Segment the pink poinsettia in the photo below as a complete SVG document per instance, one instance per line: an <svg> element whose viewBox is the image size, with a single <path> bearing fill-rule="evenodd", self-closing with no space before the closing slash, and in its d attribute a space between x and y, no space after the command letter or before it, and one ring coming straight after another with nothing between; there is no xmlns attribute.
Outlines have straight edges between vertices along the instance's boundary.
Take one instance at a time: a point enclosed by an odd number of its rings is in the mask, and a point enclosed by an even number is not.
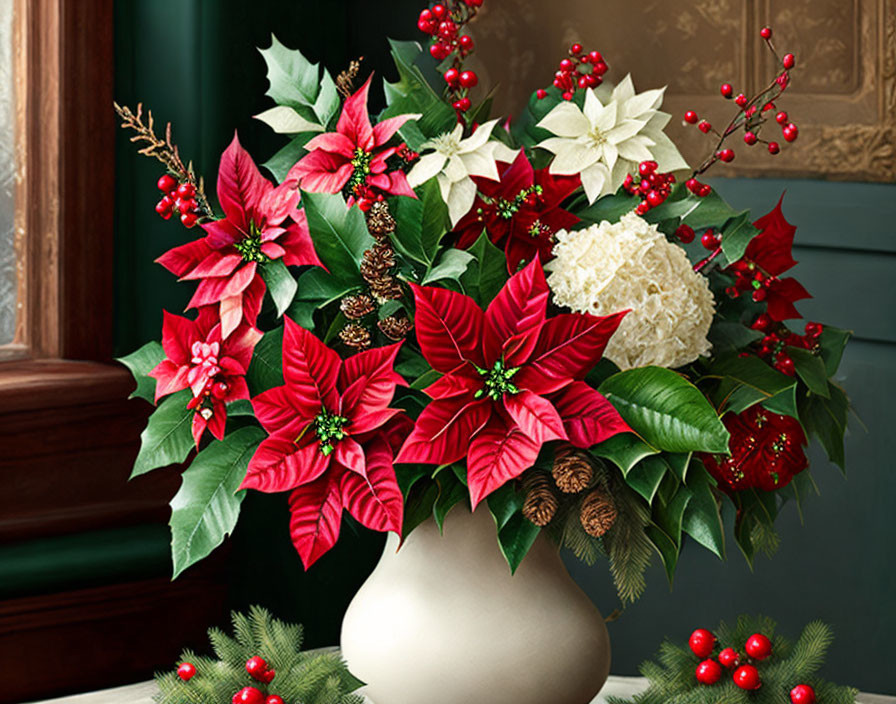
<svg viewBox="0 0 896 704"><path fill-rule="evenodd" d="M164 311L162 345L166 358L148 374L156 380L155 400L190 387L193 397L186 407L195 411L192 423L192 433L197 447L206 429L219 440L223 439L227 419L226 404L236 400L250 398L245 378L255 346L261 337L260 331L243 323L225 339L217 315L212 307L202 307L195 321Z"/></svg>
<svg viewBox="0 0 896 704"><path fill-rule="evenodd" d="M454 228L458 236L457 247L465 249L473 245L484 229L494 244L504 247L509 271L514 273L522 262L529 262L538 257L544 262L551 259L557 230L572 228L580 219L560 206L562 202L582 185L578 176L557 176L550 174L548 169L534 170L523 149L512 164L498 162L500 181L479 177L473 177L478 193L472 209Z"/></svg>
<svg viewBox="0 0 896 704"><path fill-rule="evenodd" d="M217 195L225 214L224 219L202 224L207 236L165 252L156 261L183 280L198 280L199 284L188 306L197 307L218 304L223 336L227 338L244 319L249 326L255 324L266 288L259 267L269 261L280 259L288 266L321 265L311 241L304 211L298 209L299 194L294 181L287 180L277 188L261 175L249 154L241 146L236 135L222 156L218 174Z"/></svg>
<svg viewBox="0 0 896 704"><path fill-rule="evenodd" d="M549 292L540 262L536 259L510 279L484 313L470 297L445 289L413 286L416 304L415 327L422 353L432 367L445 375L425 390L432 400L421 414L395 461L408 463L449 464L466 457L468 481L473 508L489 494L533 465L544 442L564 439L579 447L589 447L629 428L610 403L582 380L598 361L625 313L603 317L581 314L546 315Z"/></svg>
<svg viewBox="0 0 896 704"><path fill-rule="evenodd" d="M251 400L256 416L269 435L255 452L241 487L267 492L291 491L292 539L307 569L336 542L343 507L365 526L382 531L401 532L403 504L393 468L393 452L387 432L400 410L389 407L397 385L406 383L392 368L401 343L360 353L343 360L311 333L286 318L283 345L284 385L268 390Z"/></svg>
<svg viewBox="0 0 896 704"><path fill-rule="evenodd" d="M305 147L309 153L293 166L287 176L287 180L297 180L303 190L311 192L334 193L345 191L349 198L360 195L371 188L385 194L416 197L402 170L389 170L387 160L398 152L398 147L386 147L387 143L407 121L420 118L420 114L406 114L387 119L373 126L370 121L367 105L371 76L359 90L345 101L337 126L337 131L316 136Z"/></svg>

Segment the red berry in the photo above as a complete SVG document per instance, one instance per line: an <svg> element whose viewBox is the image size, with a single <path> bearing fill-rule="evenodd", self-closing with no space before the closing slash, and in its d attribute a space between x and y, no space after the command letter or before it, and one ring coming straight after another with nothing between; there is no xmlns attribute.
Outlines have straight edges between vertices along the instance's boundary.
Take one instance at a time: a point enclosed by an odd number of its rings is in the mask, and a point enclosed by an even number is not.
<svg viewBox="0 0 896 704"><path fill-rule="evenodd" d="M751 297L754 302L761 302L765 300L767 296L766 290L762 288L754 290Z"/></svg>
<svg viewBox="0 0 896 704"><path fill-rule="evenodd" d="M751 146L756 144L758 142L758 138L756 134L749 131L744 134L744 141L746 144Z"/></svg>
<svg viewBox="0 0 896 704"><path fill-rule="evenodd" d="M691 124L696 124L698 120L698 116L696 112L692 110L688 110L684 115L684 122Z"/></svg>
<svg viewBox="0 0 896 704"><path fill-rule="evenodd" d="M697 179L692 177L688 179L685 183L685 187L691 192L696 194L699 190L701 185Z"/></svg>
<svg viewBox="0 0 896 704"><path fill-rule="evenodd" d="M186 182L179 185L176 190L176 197L184 200L191 199L195 194L195 188L190 182Z"/></svg>
<svg viewBox="0 0 896 704"><path fill-rule="evenodd" d="M709 631L705 629L696 629L691 635L689 639L689 646L692 652L699 658L706 658L711 654L716 642L715 636ZM708 230L704 237L708 234L712 234L712 230Z"/></svg>
<svg viewBox="0 0 896 704"><path fill-rule="evenodd" d="M428 23L433 21L433 14L429 9L425 9L421 11L419 17L419 21Z"/></svg>
<svg viewBox="0 0 896 704"><path fill-rule="evenodd" d="M751 326L752 329L759 331L765 332L771 327L772 321L770 317L765 313L763 313L758 316Z"/></svg>
<svg viewBox="0 0 896 704"><path fill-rule="evenodd" d="M567 101L568 101L572 100L573 96L573 92L567 91L562 94L562 98Z"/></svg>
<svg viewBox="0 0 896 704"><path fill-rule="evenodd" d="M650 207L656 207L663 203L665 199L661 194L654 190L648 192L646 199Z"/></svg>
<svg viewBox="0 0 896 704"><path fill-rule="evenodd" d="M274 669L267 669L264 673L259 680L266 684L270 684L275 677L276 673Z"/></svg>
<svg viewBox="0 0 896 704"><path fill-rule="evenodd" d="M578 55L582 53L583 49L582 45L578 43L574 43L570 48L570 53L574 55Z"/></svg>
<svg viewBox="0 0 896 704"><path fill-rule="evenodd" d="M724 649L719 653L718 658L719 662L725 667L729 669L737 666L739 658L738 654L734 649L729 647Z"/></svg>
<svg viewBox="0 0 896 704"><path fill-rule="evenodd" d="M190 680L196 673L196 669L193 664L188 662L184 662L178 667L177 672L178 677L185 682Z"/></svg>
<svg viewBox="0 0 896 704"><path fill-rule="evenodd" d="M180 219L183 225L188 228L192 228L198 220L197 214L193 212L186 212L180 215Z"/></svg>
<svg viewBox="0 0 896 704"><path fill-rule="evenodd" d="M769 27L763 27L760 31L760 35L763 39L768 40L772 37L772 29Z"/></svg>
<svg viewBox="0 0 896 704"><path fill-rule="evenodd" d="M702 184L697 194L700 197L707 197L712 191L712 187L707 184Z"/></svg>
<svg viewBox="0 0 896 704"><path fill-rule="evenodd" d="M232 704L263 704L265 697L260 690L254 687L247 686L237 692L232 698Z"/></svg>
<svg viewBox="0 0 896 704"><path fill-rule="evenodd" d="M455 102L453 106L457 111L461 112L465 112L470 109L472 104L469 98L464 97Z"/></svg>
<svg viewBox="0 0 896 704"><path fill-rule="evenodd" d="M165 193L169 192L177 186L177 181L170 174L165 174L160 177L157 183L157 186L159 190Z"/></svg>
<svg viewBox="0 0 896 704"><path fill-rule="evenodd" d="M715 684L721 679L722 673L722 668L715 660L707 659L699 663L695 671L696 680L704 685L711 685Z"/></svg>
<svg viewBox="0 0 896 704"><path fill-rule="evenodd" d="M780 152L780 145L776 142L770 142L768 145L768 150L770 154L775 155Z"/></svg>
<svg viewBox="0 0 896 704"><path fill-rule="evenodd" d="M798 130L797 126L793 123L789 123L783 128L782 132L784 139L789 142L792 142L796 140L798 136Z"/></svg>
<svg viewBox="0 0 896 704"><path fill-rule="evenodd" d="M676 237L684 244L688 244L694 241L695 234L694 229L685 224L681 224L676 230L675 233Z"/></svg>
<svg viewBox="0 0 896 704"><path fill-rule="evenodd" d="M751 657L757 660L763 660L770 656L772 652L772 645L770 640L764 634L757 633L750 636L745 645L745 651Z"/></svg>
<svg viewBox="0 0 896 704"><path fill-rule="evenodd" d="M155 206L155 210L158 214L163 216L166 214L171 215L172 202L168 196L164 196Z"/></svg>
<svg viewBox="0 0 896 704"><path fill-rule="evenodd" d="M742 108L747 105L748 101L747 97L742 93L735 98L735 102L738 106Z"/></svg>
<svg viewBox="0 0 896 704"><path fill-rule="evenodd" d="M435 4L431 9L432 15L441 20L446 16L447 12L445 7L440 4Z"/></svg>
<svg viewBox="0 0 896 704"><path fill-rule="evenodd" d="M799 684L791 690L790 695L791 702L794 704L815 704L816 700L814 689L810 686L805 684Z"/></svg>
<svg viewBox="0 0 896 704"><path fill-rule="evenodd" d="M712 229L708 229L701 237L701 245L708 250L713 250L717 248L720 242L720 236L715 233ZM693 643L691 646L692 651L699 657L705 657L713 651L711 647L703 654L694 649ZM712 640L712 644L714 647L715 640L713 635ZM692 634L692 643L694 637Z"/></svg>
<svg viewBox="0 0 896 704"><path fill-rule="evenodd" d="M730 83L725 83L721 85L720 90L722 96L729 99L733 96L733 88Z"/></svg>
<svg viewBox="0 0 896 704"><path fill-rule="evenodd" d="M822 324L815 322L808 322L805 327L805 332L809 337L816 338L820 336L823 332L823 328Z"/></svg>
<svg viewBox="0 0 896 704"><path fill-rule="evenodd" d="M265 699L265 704L284 704L284 700L280 696L276 695L270 695Z"/></svg>
<svg viewBox="0 0 896 704"><path fill-rule="evenodd" d="M474 42L472 38L468 35L462 35L459 39L459 45L463 50L468 52L473 50L474 46Z"/></svg>
<svg viewBox="0 0 896 704"><path fill-rule="evenodd" d="M793 361L790 357L783 355L779 355L774 365L777 370L786 375L790 376L794 376L795 372L795 365Z"/></svg>
<svg viewBox="0 0 896 704"><path fill-rule="evenodd" d="M778 124L785 125L789 120L788 114L784 111L779 111L776 115L775 119Z"/></svg>
<svg viewBox="0 0 896 704"><path fill-rule="evenodd" d="M445 81L450 85L454 85L458 82L460 74L456 68L450 68L444 72L444 77Z"/></svg>
<svg viewBox="0 0 896 704"><path fill-rule="evenodd" d="M761 685L760 677L757 669L751 665L742 665L733 673L733 680L736 686L745 690L753 690L758 689Z"/></svg>
<svg viewBox="0 0 896 704"><path fill-rule="evenodd" d="M588 61L594 65L603 62L603 58L601 52L597 51L591 51L588 55Z"/></svg>
<svg viewBox="0 0 896 704"><path fill-rule="evenodd" d="M719 157L722 161L727 163L733 161L735 157L735 154L733 150L729 148L727 148L718 152Z"/></svg>
<svg viewBox="0 0 896 704"><path fill-rule="evenodd" d="M593 72L601 76L608 71L608 65L603 61L599 61L593 64Z"/></svg>
<svg viewBox="0 0 896 704"><path fill-rule="evenodd" d="M704 133L709 133L712 128L711 124L707 120L702 120L698 125L698 129Z"/></svg>
<svg viewBox="0 0 896 704"><path fill-rule="evenodd" d="M545 98L548 94L546 90L542 89L538 89L536 92L537 98L540 100Z"/></svg>
<svg viewBox="0 0 896 704"><path fill-rule="evenodd" d="M642 177L646 177L654 173L658 167L657 161L644 161L639 164L639 173Z"/></svg>
<svg viewBox="0 0 896 704"><path fill-rule="evenodd" d="M255 679L260 679L263 674L268 668L267 662L261 656L253 656L246 661L245 668L247 673Z"/></svg>
<svg viewBox="0 0 896 704"><path fill-rule="evenodd" d="M457 34L457 26L452 20L445 20L439 24L438 31L439 36L445 39L451 39Z"/></svg>
<svg viewBox="0 0 896 704"><path fill-rule="evenodd" d="M790 53L783 56L782 63L783 67L788 70L794 68L795 64L795 56Z"/></svg>
<svg viewBox="0 0 896 704"><path fill-rule="evenodd" d="M573 71L575 69L575 65L572 60L568 58L565 58L561 60L559 65L561 70L567 72Z"/></svg>

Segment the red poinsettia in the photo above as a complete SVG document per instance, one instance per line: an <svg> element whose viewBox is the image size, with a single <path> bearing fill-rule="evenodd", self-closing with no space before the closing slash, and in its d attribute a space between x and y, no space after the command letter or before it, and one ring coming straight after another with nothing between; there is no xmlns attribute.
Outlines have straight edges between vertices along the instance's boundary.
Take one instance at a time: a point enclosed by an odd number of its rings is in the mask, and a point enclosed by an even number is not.
<svg viewBox="0 0 896 704"><path fill-rule="evenodd" d="M732 492L755 488L765 491L779 489L789 484L793 477L809 465L803 448L808 442L800 424L795 418L774 413L756 405L739 414L729 413L722 419L731 436L729 447L731 455L702 454L701 458L709 472L719 481L719 485L724 491Z"/></svg>
<svg viewBox="0 0 896 704"><path fill-rule="evenodd" d="M401 532L402 500L393 469L393 451L388 438L389 423L401 412L389 406L397 385L405 383L392 367L401 343L360 353L343 360L311 333L286 318L283 345L284 385L268 390L251 400L256 416L269 435L255 452L241 487L270 492L294 490L290 501L292 512L292 539L307 569L336 542L343 507L365 526L376 530Z"/></svg>
<svg viewBox="0 0 896 704"><path fill-rule="evenodd" d="M425 390L432 400L421 414L395 461L411 463L448 464L466 457L471 500L474 508L484 497L534 464L543 443L561 439L586 448L629 428L609 402L582 380L600 359L608 341L626 313L603 317L581 314L546 315L549 292L541 265L537 258L509 280L484 313L470 297L445 289L413 286L416 304L415 328L422 353L432 367L445 375Z"/></svg>
<svg viewBox="0 0 896 704"><path fill-rule="evenodd" d="M349 197L357 195L369 188L388 194L416 197L402 170L388 170L387 160L398 151L398 147L385 146L406 121L420 118L420 114L406 114L387 119L373 126L370 121L367 105L371 76L359 90L345 101L337 126L337 131L316 136L304 147L310 152L292 167L286 179L297 180L303 190L313 192L338 193L346 189Z"/></svg>
<svg viewBox="0 0 896 704"><path fill-rule="evenodd" d="M250 398L245 378L255 346L261 337L261 333L253 327L243 324L225 339L217 315L211 307L203 307L195 320L171 314L164 310L162 346L167 357L148 374L156 380L155 400L189 387L194 395L187 407L194 410L192 433L197 446L207 427L216 439L223 439L227 417L226 404L232 401Z"/></svg>
<svg viewBox="0 0 896 704"><path fill-rule="evenodd" d="M797 265L791 254L796 227L786 221L781 208L784 195L770 213L757 220L753 225L761 231L750 242L741 261L735 263L732 268L738 277L738 283L743 282L744 287L752 287L761 293L754 294L754 299L766 301L768 314L771 319L777 322L801 317L793 302L812 297L794 277L779 279L780 275Z"/></svg>
<svg viewBox="0 0 896 704"><path fill-rule="evenodd" d="M299 194L294 181L286 181L277 188L262 176L248 153L241 146L236 135L222 156L218 174L217 195L225 214L225 219L201 224L207 234L203 238L172 249L155 260L183 280L199 280L199 285L188 307L198 307L215 304L219 306L223 337L227 338L243 320L254 326L266 288L258 267L269 261L280 259L288 266L321 265L310 238L304 211L298 209Z"/></svg>
<svg viewBox="0 0 896 704"><path fill-rule="evenodd" d="M560 207L561 203L580 186L579 176L556 176L549 173L549 168L535 170L522 149L512 164L498 162L500 181L479 177L472 177L479 191L472 209L456 226L458 248L469 248L485 229L493 243L504 246L509 272L515 272L521 262L529 262L538 257L543 261L551 260L555 233L562 229L567 229L579 222L579 218Z"/></svg>

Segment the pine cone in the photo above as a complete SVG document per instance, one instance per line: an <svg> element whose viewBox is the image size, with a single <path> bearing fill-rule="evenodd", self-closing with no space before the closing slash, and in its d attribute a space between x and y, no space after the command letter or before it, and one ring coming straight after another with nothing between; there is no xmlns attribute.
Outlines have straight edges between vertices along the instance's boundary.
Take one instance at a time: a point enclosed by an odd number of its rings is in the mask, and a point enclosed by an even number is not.
<svg viewBox="0 0 896 704"><path fill-rule="evenodd" d="M617 517L617 510L610 496L601 489L595 489L583 499L580 515L582 525L586 532L593 537L598 538L607 533L613 526Z"/></svg>
<svg viewBox="0 0 896 704"><path fill-rule="evenodd" d="M395 265L394 251L388 242L378 242L373 248L365 251L362 262L360 266L360 272L365 281L372 284L383 276L386 276Z"/></svg>
<svg viewBox="0 0 896 704"><path fill-rule="evenodd" d="M342 342L348 346L355 349L362 350L369 348L371 344L371 336L369 331L362 326L355 323L349 323L340 331L339 336Z"/></svg>
<svg viewBox="0 0 896 704"><path fill-rule="evenodd" d="M594 469L590 461L584 453L580 452L571 446L566 446L556 451L552 471L552 475L557 486L562 492L572 494L584 491L590 483L594 474Z"/></svg>
<svg viewBox="0 0 896 704"><path fill-rule="evenodd" d="M412 328L412 324L407 317L399 317L392 315L383 319L378 322L378 327L383 334L394 341L399 341L405 338Z"/></svg>
<svg viewBox="0 0 896 704"><path fill-rule="evenodd" d="M348 318L352 320L358 320L372 313L376 310L376 306L372 298L365 294L345 296L340 303L340 308L343 314Z"/></svg>
<svg viewBox="0 0 896 704"><path fill-rule="evenodd" d="M369 282L370 289L375 298L380 301L395 300L402 298L404 292L398 280L390 275L385 275L373 281Z"/></svg>
<svg viewBox="0 0 896 704"><path fill-rule="evenodd" d="M389 210L387 203L383 201L375 201L367 213L366 217L368 229L371 235L378 240L383 240L396 230L396 222Z"/></svg>
<svg viewBox="0 0 896 704"><path fill-rule="evenodd" d="M558 508L558 500L551 488L550 483L546 476L539 472L532 472L523 483L526 491L526 495L522 509L523 516L532 523L540 527L548 525L555 515Z"/></svg>

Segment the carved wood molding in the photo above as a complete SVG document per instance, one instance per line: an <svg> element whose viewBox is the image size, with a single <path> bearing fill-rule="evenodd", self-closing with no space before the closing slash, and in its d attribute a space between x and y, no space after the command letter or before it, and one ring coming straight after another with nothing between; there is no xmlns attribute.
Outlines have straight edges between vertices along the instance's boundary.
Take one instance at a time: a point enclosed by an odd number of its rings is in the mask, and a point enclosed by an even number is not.
<svg viewBox="0 0 896 704"><path fill-rule="evenodd" d="M851 180L896 181L896 0L694 0L674 4L653 0L634 4L624 0L607 0L596 7L591 0L505 0L486 4L474 27L484 85L500 84L495 111L513 115L534 88L550 84L555 66L573 41L580 41L588 49L600 49L611 67L607 79L615 83L630 71L639 91L669 84L663 109L675 116L667 130L691 164L701 162L715 142L677 119L688 108L716 123L727 124L737 108L719 96L719 84L729 81L739 90L753 90L774 78L774 58L762 45L757 32L765 24L774 27L779 51L794 51L798 62L792 84L780 104L800 127L800 138L772 159L760 144L750 149L735 134L731 142L738 156L733 163L713 170L714 175L746 176L804 176ZM782 142L777 124L765 124L764 137Z"/></svg>

